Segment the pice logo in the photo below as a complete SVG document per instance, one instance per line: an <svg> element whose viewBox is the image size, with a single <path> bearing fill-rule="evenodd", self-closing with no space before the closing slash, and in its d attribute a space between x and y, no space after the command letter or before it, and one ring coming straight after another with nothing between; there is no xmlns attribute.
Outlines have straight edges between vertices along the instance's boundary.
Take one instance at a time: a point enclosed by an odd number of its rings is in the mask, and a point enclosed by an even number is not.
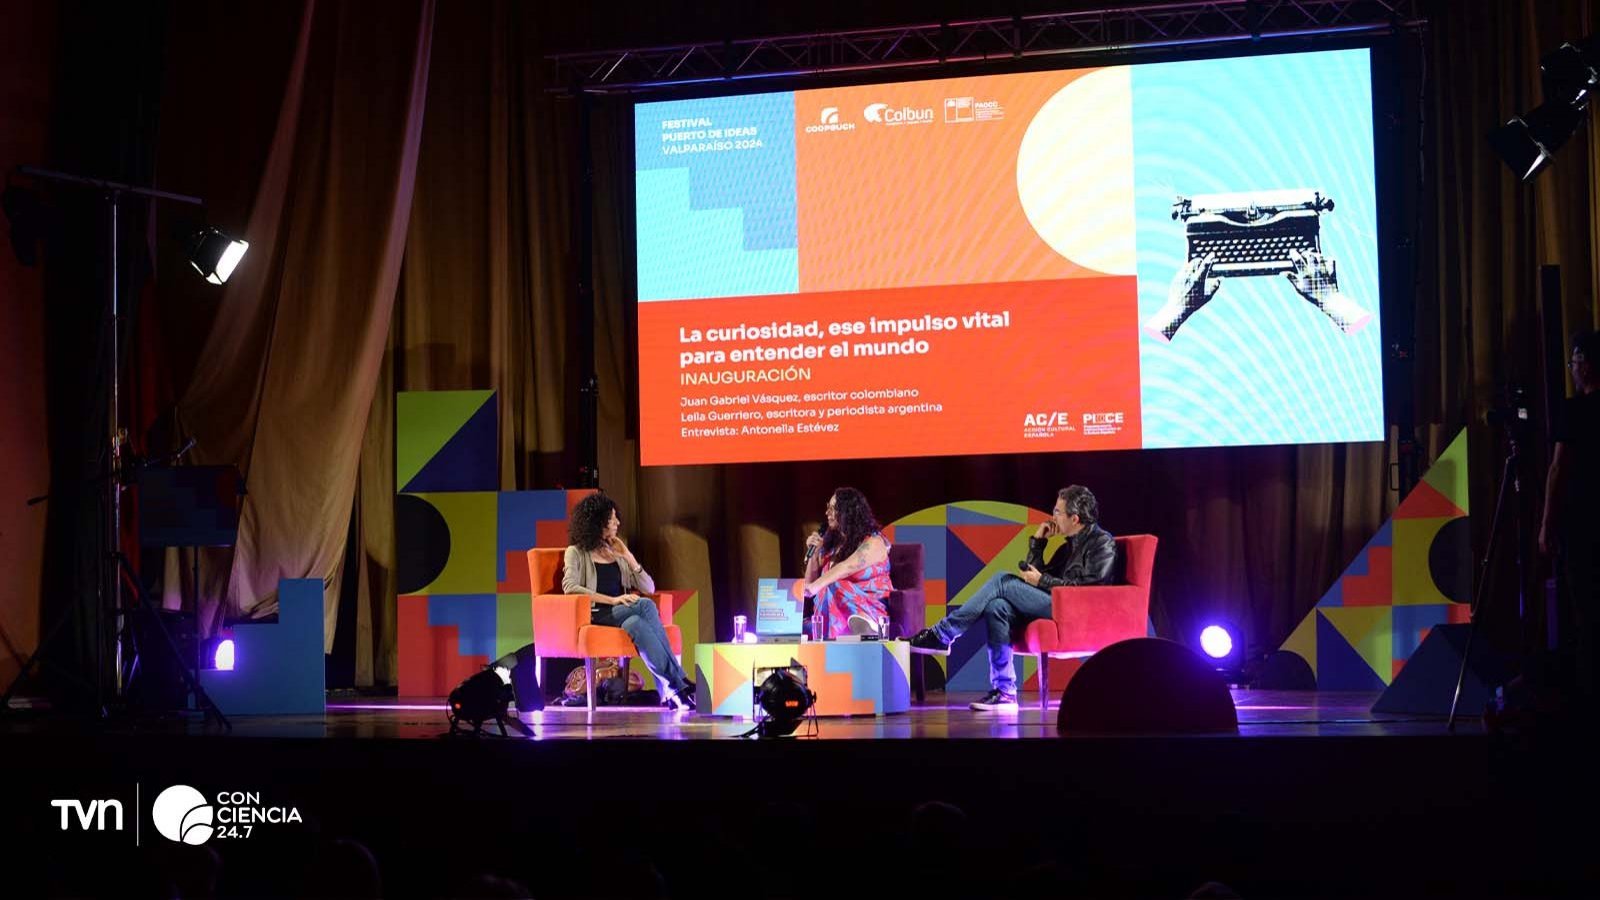
<svg viewBox="0 0 1600 900"><path fill-rule="evenodd" d="M1112 413L1087 413L1083 415L1083 423L1086 425L1120 425L1124 423L1124 413L1120 412Z"/></svg>

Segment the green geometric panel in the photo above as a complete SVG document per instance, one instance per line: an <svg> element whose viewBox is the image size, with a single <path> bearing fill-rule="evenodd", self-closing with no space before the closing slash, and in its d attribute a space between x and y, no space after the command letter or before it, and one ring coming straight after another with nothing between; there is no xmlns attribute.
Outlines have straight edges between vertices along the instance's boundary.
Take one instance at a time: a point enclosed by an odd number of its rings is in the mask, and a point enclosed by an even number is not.
<svg viewBox="0 0 1600 900"><path fill-rule="evenodd" d="M1468 478L1468 446L1467 433L1464 428L1424 475L1423 480L1449 500L1465 513L1470 514Z"/></svg>
<svg viewBox="0 0 1600 900"><path fill-rule="evenodd" d="M400 492L467 421L495 392L487 390L469 391L403 391L396 394L396 491Z"/></svg>
<svg viewBox="0 0 1600 900"><path fill-rule="evenodd" d="M450 534L450 556L439 576L416 594L496 594L498 585L496 557L498 510L498 492L442 492L411 495L425 500L438 510L447 524Z"/></svg>
<svg viewBox="0 0 1600 900"><path fill-rule="evenodd" d="M496 641L495 660L533 642L531 615L531 594L499 594L496 598Z"/></svg>
<svg viewBox="0 0 1600 900"><path fill-rule="evenodd" d="M1452 602L1440 592L1434 581L1429 565L1429 552L1434 539L1442 527L1454 518L1393 519L1393 538L1394 544L1392 578L1393 588L1392 605L1426 605L1447 604Z"/></svg>

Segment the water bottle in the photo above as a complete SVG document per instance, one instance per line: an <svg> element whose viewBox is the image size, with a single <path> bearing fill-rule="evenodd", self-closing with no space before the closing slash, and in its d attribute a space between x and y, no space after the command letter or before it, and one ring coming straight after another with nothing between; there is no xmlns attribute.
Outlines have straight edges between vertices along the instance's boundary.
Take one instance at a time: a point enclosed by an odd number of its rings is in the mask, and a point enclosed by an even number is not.
<svg viewBox="0 0 1600 900"><path fill-rule="evenodd" d="M823 641L827 640L827 633L826 618L822 612L816 612L812 618L812 622L811 639L815 641Z"/></svg>

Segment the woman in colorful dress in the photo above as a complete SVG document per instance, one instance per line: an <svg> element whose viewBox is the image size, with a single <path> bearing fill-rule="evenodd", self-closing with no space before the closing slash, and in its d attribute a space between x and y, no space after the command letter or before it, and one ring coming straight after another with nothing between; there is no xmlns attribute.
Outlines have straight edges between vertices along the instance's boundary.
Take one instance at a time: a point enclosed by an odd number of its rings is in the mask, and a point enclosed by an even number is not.
<svg viewBox="0 0 1600 900"><path fill-rule="evenodd" d="M887 618L887 598L893 588L890 577L889 543L883 535L865 496L855 488L841 487L832 494L826 508L827 529L807 539L808 559L802 588L803 596L815 596L815 609L825 614L829 636L878 634L880 617Z"/></svg>

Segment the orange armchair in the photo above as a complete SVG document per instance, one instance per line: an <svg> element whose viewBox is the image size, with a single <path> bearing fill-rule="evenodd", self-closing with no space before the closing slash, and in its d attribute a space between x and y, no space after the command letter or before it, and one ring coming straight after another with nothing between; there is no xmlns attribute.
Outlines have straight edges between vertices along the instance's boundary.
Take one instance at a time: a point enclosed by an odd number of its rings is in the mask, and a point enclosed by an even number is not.
<svg viewBox="0 0 1600 900"><path fill-rule="evenodd" d="M626 674L629 661L638 650L622 628L590 624L590 599L587 595L561 593L564 548L533 548L527 554L532 592L531 609L534 641L541 685L543 681L542 660L548 657L579 658L584 662L587 688L587 710L591 717L595 708L596 690L594 675L596 658L617 657L620 669ZM670 622L677 598L673 592L662 592L656 596L659 612L664 622ZM667 624L665 629L673 654L682 656L682 635L679 626Z"/></svg>
<svg viewBox="0 0 1600 900"><path fill-rule="evenodd" d="M1145 637L1148 629L1149 601L1154 560L1158 539L1153 534L1116 537L1118 563L1125 574L1120 583L1109 585L1055 587L1052 592L1052 617L1031 621L1013 641L1014 654L1039 657L1040 709L1047 713L1049 706L1049 659L1083 659L1114 643L1127 639Z"/></svg>

